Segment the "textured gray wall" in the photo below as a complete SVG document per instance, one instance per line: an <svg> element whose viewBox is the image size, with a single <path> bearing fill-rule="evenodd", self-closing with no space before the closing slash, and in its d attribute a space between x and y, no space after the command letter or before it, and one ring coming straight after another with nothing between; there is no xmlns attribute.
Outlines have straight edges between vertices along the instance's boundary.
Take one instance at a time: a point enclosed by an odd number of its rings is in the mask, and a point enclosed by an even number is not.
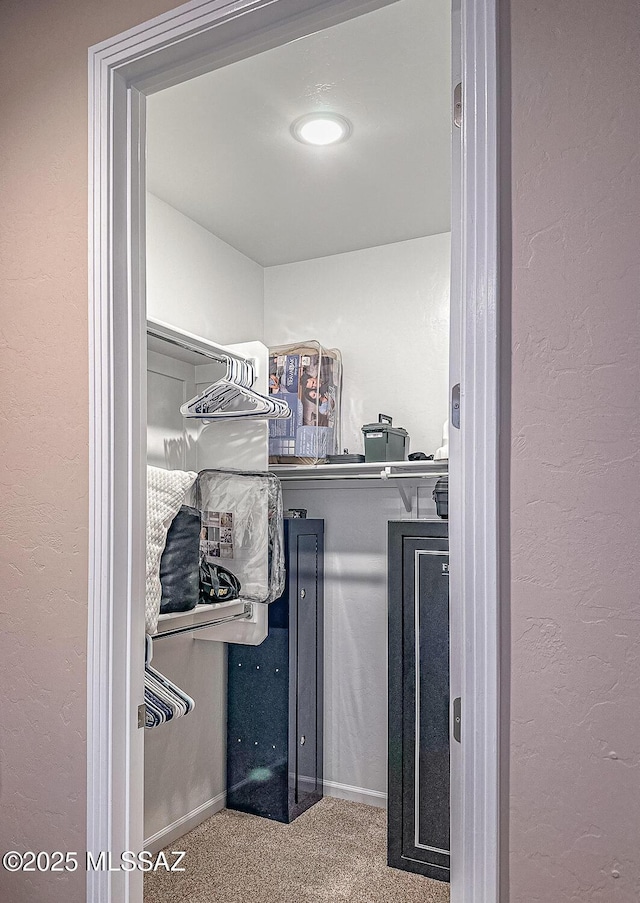
<svg viewBox="0 0 640 903"><path fill-rule="evenodd" d="M511 0L512 78L513 304L511 530L512 559L511 826L511 903L636 903L640 897L640 720L638 716L640 680L640 403L640 165L640 9L636 0Z"/></svg>

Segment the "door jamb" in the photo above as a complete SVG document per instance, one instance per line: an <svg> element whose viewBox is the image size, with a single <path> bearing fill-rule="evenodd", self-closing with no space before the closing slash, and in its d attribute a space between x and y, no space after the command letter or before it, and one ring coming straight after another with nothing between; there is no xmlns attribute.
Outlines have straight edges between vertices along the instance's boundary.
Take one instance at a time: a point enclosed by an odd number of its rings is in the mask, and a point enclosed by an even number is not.
<svg viewBox="0 0 640 903"><path fill-rule="evenodd" d="M142 740L137 727L137 706L143 699L143 632L145 485L144 388L137 377L144 360L144 95L201 73L393 2L386 0L195 0L89 49L90 209L89 279L90 353L90 554L89 558L87 848L95 856L104 849L114 856L142 847ZM497 0L460 0L462 28L461 56L465 109L461 139L461 227L457 235L460 255L458 310L453 322L451 384L461 383L462 430L452 430L450 493L452 636L462 652L458 669L453 669L451 695L463 698L463 743L452 745L452 773L457 783L452 792L452 903L497 903L499 882L499 769L498 392L498 327ZM141 872L87 872L88 903L139 903L142 897Z"/></svg>

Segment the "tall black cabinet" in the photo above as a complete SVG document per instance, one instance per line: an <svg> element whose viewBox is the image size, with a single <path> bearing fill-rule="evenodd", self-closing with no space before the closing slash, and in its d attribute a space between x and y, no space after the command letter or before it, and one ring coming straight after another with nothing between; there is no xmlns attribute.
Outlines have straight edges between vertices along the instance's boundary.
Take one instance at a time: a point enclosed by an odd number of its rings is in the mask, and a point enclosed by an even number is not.
<svg viewBox="0 0 640 903"><path fill-rule="evenodd" d="M227 807L288 823L323 797L323 551L324 521L315 519L285 519L286 583L283 595L269 606L269 632L262 644L257 647L229 644L228 655L227 780Z"/></svg>
<svg viewBox="0 0 640 903"><path fill-rule="evenodd" d="M450 779L449 732L449 646L448 525L440 520L390 522L388 538L389 565L388 616L389 684L388 857L391 866L449 882L450 873L450 820L449 801Z"/></svg>

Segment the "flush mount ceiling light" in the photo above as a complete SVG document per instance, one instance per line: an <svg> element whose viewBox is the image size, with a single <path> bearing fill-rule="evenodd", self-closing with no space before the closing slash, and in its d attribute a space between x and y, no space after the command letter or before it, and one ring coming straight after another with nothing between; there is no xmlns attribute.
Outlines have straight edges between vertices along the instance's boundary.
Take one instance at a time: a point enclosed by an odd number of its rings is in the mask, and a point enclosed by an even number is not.
<svg viewBox="0 0 640 903"><path fill-rule="evenodd" d="M306 144L318 146L324 146L341 142L345 140L351 135L352 125L345 117L331 113L312 113L301 117L292 123L291 130L294 137L299 141Z"/></svg>

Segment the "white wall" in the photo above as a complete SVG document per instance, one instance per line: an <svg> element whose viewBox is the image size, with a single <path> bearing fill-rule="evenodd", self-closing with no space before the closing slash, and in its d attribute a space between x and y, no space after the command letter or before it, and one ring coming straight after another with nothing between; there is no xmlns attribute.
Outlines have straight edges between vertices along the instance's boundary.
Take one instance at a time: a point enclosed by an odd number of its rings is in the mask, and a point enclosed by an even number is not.
<svg viewBox="0 0 640 903"><path fill-rule="evenodd" d="M376 421L379 411L393 416L395 425L408 429L412 450L432 453L441 445L442 425L447 418L450 256L450 233L444 233L403 242L265 269L265 343L274 345L312 338L343 351L343 375L342 445L354 453L363 451L362 424Z"/></svg>
<svg viewBox="0 0 640 903"><path fill-rule="evenodd" d="M450 259L450 234L444 234L265 269L265 341L269 346L313 337L342 351L344 368L342 426L342 444L354 452L363 451L361 425L376 420L379 411L393 415L395 424L409 430L412 449L432 453L441 443L442 424L447 417ZM397 490L346 483L339 489L285 489L285 505L308 508L309 516L325 518L325 777L328 793L345 793L338 785L360 788L355 797L374 804L386 792L387 770L387 585L387 521L407 517ZM430 485L421 491L420 516L435 516Z"/></svg>
<svg viewBox="0 0 640 903"><path fill-rule="evenodd" d="M147 221L147 287L149 315L225 345L263 337L263 268L159 199L148 194ZM145 733L145 838L150 837L212 801L219 807L226 782L226 645L218 642L195 642L189 635L154 640L154 665L194 698L197 706L192 714ZM203 429L187 430L178 408L185 399L180 374L189 367L165 360L171 367L166 371L158 354L149 358L148 404L149 462L163 467L198 468L219 464L215 445L219 441L232 448L236 430L233 424L212 424ZM243 423L240 428L260 439L259 446L266 450L265 424ZM253 449L252 469L266 465L266 451L259 458ZM190 441L198 434L200 454L196 455ZM235 466L249 466L246 461Z"/></svg>
<svg viewBox="0 0 640 903"><path fill-rule="evenodd" d="M325 793L349 798L375 805L383 804L387 788L387 521L408 518L397 489L377 484L351 482L312 489L290 489L284 484L284 507L307 507L309 516L325 519L325 550L324 763ZM420 490L419 512L421 517L435 517L435 507L431 495L433 484L430 480L429 485ZM345 791L345 787L359 789L356 793Z"/></svg>
<svg viewBox="0 0 640 903"><path fill-rule="evenodd" d="M150 316L222 344L262 339L264 317L263 271L262 267L163 201L149 193L147 199L147 309Z"/></svg>

